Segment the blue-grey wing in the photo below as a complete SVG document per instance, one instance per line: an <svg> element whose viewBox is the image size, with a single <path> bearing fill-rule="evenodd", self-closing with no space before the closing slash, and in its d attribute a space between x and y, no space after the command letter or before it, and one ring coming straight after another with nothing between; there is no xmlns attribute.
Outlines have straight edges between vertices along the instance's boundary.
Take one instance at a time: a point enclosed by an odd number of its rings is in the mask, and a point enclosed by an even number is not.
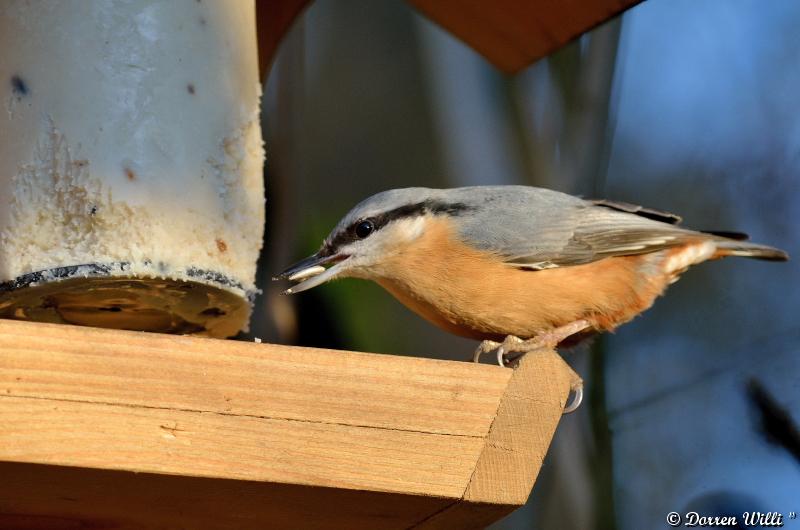
<svg viewBox="0 0 800 530"><path fill-rule="evenodd" d="M590 201L546 189L518 186L490 187L471 203L472 210L459 219L460 234L465 242L477 248L494 253L510 264L524 268L541 269L589 263L607 257L648 253L706 239L713 236L675 226L681 218L670 213L620 202L604 201Z"/></svg>

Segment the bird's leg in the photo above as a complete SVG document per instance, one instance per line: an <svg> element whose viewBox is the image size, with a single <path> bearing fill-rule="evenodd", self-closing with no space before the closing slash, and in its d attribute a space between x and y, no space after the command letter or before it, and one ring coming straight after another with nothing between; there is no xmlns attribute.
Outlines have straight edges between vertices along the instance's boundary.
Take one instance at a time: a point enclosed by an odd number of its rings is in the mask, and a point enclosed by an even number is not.
<svg viewBox="0 0 800 530"><path fill-rule="evenodd" d="M513 335L508 335L502 343L490 340L483 340L473 354L473 362L479 362L482 355L496 350L499 366L507 367L526 353L544 349L553 349L563 340L574 334L589 328L591 324L586 320L582 319L554 329L527 340L523 340Z"/></svg>
<svg viewBox="0 0 800 530"><path fill-rule="evenodd" d="M508 337L498 349L498 363L502 366L510 366L517 360L528 352L546 349L553 349L563 340L574 334L589 328L592 325L586 320L582 319L538 335L531 339L522 341L515 337Z"/></svg>
<svg viewBox="0 0 800 530"><path fill-rule="evenodd" d="M582 319L546 332L528 340L523 340L510 334L502 343L489 340L483 341L476 350L473 357L474 362L479 362L481 355L496 349L498 363L503 367L511 365L526 353L548 349L553 349L562 341L572 335L592 326L588 321ZM571 392L575 394L573 400L565 407L563 414L574 412L581 404L583 397L583 385L580 381L571 386ZM505 355L514 353L517 355Z"/></svg>

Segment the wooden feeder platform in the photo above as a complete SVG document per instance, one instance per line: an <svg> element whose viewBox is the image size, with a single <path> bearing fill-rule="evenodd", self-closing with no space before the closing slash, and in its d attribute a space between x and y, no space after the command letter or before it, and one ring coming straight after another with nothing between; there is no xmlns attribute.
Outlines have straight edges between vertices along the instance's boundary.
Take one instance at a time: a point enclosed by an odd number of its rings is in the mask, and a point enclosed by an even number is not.
<svg viewBox="0 0 800 530"><path fill-rule="evenodd" d="M35 529L113 528L428 529L482 528L525 504L576 376L555 352L528 355L515 370L491 365L79 327L0 320L0 528Z"/></svg>

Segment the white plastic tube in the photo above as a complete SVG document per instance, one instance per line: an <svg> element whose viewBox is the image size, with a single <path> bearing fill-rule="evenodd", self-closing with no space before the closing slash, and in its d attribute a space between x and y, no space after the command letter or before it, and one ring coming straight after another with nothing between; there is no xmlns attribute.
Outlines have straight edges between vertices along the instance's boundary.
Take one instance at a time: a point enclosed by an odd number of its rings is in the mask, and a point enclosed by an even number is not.
<svg viewBox="0 0 800 530"><path fill-rule="evenodd" d="M259 117L259 89L254 0L135 0L124 2L101 0L3 0L0 10L0 315L121 327L193 332L221 336L246 328L264 222L263 153ZM125 286L116 281L110 299L84 280L76 291L67 280L88 278L108 287L108 280L138 280L138 287L128 287L131 293L151 288L149 301L125 295ZM70 303L43 312L27 290L47 285L48 305L61 303L52 293L72 289ZM159 315L153 327L147 318L136 321L136 314ZM182 304L184 314L170 316L171 308ZM221 298L231 307L217 307Z"/></svg>

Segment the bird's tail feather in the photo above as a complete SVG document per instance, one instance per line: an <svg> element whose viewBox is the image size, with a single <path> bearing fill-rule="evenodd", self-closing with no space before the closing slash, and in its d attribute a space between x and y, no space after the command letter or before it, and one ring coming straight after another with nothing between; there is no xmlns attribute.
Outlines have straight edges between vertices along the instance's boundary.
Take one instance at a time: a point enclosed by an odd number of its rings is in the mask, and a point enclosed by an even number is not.
<svg viewBox="0 0 800 530"><path fill-rule="evenodd" d="M785 251L774 247L749 242L741 240L725 239L715 241L717 249L714 256L716 258L731 256L735 256L774 261L786 261L790 258Z"/></svg>

